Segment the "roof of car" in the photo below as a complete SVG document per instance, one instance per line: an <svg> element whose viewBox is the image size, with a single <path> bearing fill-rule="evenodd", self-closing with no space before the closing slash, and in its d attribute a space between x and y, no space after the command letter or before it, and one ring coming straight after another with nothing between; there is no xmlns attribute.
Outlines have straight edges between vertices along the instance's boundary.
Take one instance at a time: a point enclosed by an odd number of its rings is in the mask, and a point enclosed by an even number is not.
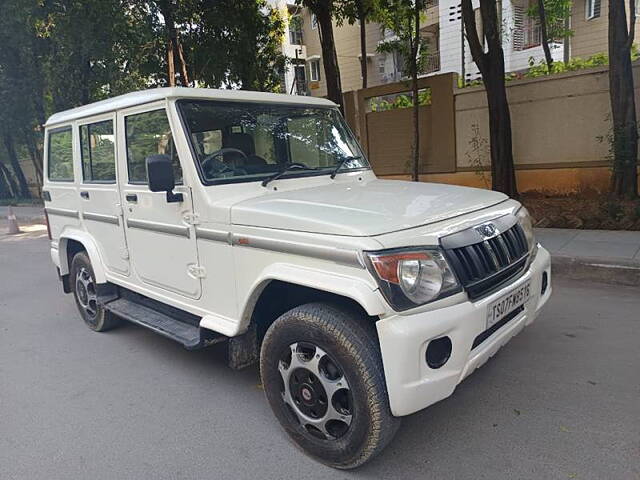
<svg viewBox="0 0 640 480"><path fill-rule="evenodd" d="M333 102L322 98L240 90L178 87L165 87L134 92L53 114L46 122L46 126L50 126L65 123L79 119L169 98L175 99L180 98L206 99L232 101L281 103L316 106L336 106Z"/></svg>

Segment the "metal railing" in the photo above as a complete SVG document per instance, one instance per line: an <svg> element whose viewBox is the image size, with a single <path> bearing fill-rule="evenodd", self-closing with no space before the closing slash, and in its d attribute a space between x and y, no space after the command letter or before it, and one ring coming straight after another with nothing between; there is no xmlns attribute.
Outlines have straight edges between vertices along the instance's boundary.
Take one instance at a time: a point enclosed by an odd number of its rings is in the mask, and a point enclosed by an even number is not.
<svg viewBox="0 0 640 480"><path fill-rule="evenodd" d="M424 62L421 69L420 73L425 74L432 73L440 70L440 56L439 51L430 51L424 58Z"/></svg>

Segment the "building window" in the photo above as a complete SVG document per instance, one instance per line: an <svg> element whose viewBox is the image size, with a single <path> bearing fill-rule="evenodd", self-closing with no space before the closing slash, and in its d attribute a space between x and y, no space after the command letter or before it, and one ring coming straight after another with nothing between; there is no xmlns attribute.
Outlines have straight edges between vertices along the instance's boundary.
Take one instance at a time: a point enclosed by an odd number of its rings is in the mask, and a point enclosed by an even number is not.
<svg viewBox="0 0 640 480"><path fill-rule="evenodd" d="M312 29L317 29L318 24L317 20L317 16L314 14L312 14L311 17L311 25Z"/></svg>
<svg viewBox="0 0 640 480"><path fill-rule="evenodd" d="M73 162L72 131L70 127L50 132L48 139L48 176L50 181L65 181L70 182L74 181Z"/></svg>
<svg viewBox="0 0 640 480"><path fill-rule="evenodd" d="M292 15L289 22L289 38L290 44L295 45L303 45L303 40L302 19L300 15Z"/></svg>
<svg viewBox="0 0 640 480"><path fill-rule="evenodd" d="M320 81L320 61L319 59L315 59L310 61L310 80L315 82Z"/></svg>
<svg viewBox="0 0 640 480"><path fill-rule="evenodd" d="M585 0L586 2L585 8L586 14L586 19L589 20L594 19L600 17L601 9L601 0Z"/></svg>
<svg viewBox="0 0 640 480"><path fill-rule="evenodd" d="M84 183L115 183L115 140L113 130L113 123L110 119L106 121L80 126L81 154L83 177Z"/></svg>
<svg viewBox="0 0 640 480"><path fill-rule="evenodd" d="M527 10L532 10L537 4L537 0L529 0L527 8L520 6L513 6L514 27L513 34L513 50L517 51L521 51L541 45L542 38L541 31L541 27L538 19L532 17L527 14Z"/></svg>

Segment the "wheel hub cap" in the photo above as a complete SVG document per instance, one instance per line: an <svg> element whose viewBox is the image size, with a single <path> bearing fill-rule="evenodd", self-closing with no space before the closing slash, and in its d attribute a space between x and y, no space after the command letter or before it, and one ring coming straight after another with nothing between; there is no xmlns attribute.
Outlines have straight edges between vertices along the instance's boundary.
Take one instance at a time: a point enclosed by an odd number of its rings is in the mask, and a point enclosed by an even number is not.
<svg viewBox="0 0 640 480"><path fill-rule="evenodd" d="M86 313L90 320L95 319L98 311L97 300L97 296L94 283L90 273L83 267L81 267L76 275L75 290L77 299L80 306Z"/></svg>
<svg viewBox="0 0 640 480"><path fill-rule="evenodd" d="M313 344L300 342L292 344L279 361L279 371L283 380L282 398L302 427L313 436L327 440L333 440L345 434L351 423L353 414L350 388L342 370L328 354Z"/></svg>

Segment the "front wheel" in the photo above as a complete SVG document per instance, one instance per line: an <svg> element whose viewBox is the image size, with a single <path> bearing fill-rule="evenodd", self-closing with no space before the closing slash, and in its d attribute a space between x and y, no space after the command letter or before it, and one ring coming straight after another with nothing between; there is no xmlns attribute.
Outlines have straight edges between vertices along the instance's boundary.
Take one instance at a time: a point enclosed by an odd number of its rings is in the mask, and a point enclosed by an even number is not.
<svg viewBox="0 0 640 480"><path fill-rule="evenodd" d="M261 349L261 378L270 406L281 424L295 443L309 455L330 466L343 469L354 468L361 465L383 450L393 437L401 420L392 416L389 406L380 353L373 325L356 314L332 305L317 303L297 307L279 317L267 331Z"/></svg>

